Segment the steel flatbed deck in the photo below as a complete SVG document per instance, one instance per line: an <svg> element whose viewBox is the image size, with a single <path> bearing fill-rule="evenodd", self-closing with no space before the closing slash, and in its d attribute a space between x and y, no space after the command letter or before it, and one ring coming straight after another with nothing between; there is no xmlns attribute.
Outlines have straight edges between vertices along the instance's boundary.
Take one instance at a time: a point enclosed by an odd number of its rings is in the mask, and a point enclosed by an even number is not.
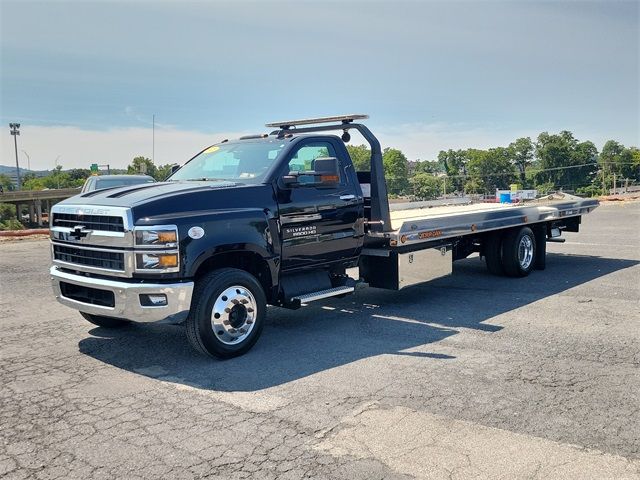
<svg viewBox="0 0 640 480"><path fill-rule="evenodd" d="M370 236L389 239L389 246L405 246L502 229L580 216L590 212L598 206L598 200L587 199L567 194L554 194L549 196L523 203L509 204L487 203L477 203L461 205L446 205L417 208L407 208L409 204L400 204L390 212L392 230L384 233L370 232Z"/></svg>

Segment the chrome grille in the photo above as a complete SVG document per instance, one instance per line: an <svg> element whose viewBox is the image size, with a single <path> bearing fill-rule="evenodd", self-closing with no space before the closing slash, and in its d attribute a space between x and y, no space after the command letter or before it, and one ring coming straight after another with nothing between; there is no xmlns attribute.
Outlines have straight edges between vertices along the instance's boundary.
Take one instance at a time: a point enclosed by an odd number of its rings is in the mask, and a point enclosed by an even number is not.
<svg viewBox="0 0 640 480"><path fill-rule="evenodd" d="M96 268L123 271L125 270L125 265L124 252L113 251L97 250L54 244L53 249L54 259L65 263Z"/></svg>
<svg viewBox="0 0 640 480"><path fill-rule="evenodd" d="M123 218L120 216L86 215L66 213L53 213L53 219L52 223L53 227L62 227L73 228L76 226L81 225L90 230L101 231L124 232L124 227Z"/></svg>

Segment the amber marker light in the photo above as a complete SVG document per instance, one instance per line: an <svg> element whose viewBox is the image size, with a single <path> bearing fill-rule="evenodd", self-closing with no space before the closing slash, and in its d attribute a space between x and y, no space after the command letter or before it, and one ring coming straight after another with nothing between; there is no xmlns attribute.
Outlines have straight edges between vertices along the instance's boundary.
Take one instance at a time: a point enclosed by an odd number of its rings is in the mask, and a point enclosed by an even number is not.
<svg viewBox="0 0 640 480"><path fill-rule="evenodd" d="M176 231L159 231L158 234L158 239L159 243L173 243L177 242L177 238Z"/></svg>
<svg viewBox="0 0 640 480"><path fill-rule="evenodd" d="M177 254L163 254L158 256L159 264L161 267L166 268L177 267L178 263L178 258Z"/></svg>

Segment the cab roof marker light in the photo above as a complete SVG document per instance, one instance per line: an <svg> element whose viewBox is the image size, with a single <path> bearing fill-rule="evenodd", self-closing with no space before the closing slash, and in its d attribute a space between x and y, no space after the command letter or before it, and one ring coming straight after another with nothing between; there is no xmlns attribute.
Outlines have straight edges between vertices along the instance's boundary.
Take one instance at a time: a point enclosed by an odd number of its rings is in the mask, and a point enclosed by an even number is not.
<svg viewBox="0 0 640 480"><path fill-rule="evenodd" d="M244 140L255 139L266 138L270 135L266 134L252 134L250 135L245 135L240 137L239 140Z"/></svg>

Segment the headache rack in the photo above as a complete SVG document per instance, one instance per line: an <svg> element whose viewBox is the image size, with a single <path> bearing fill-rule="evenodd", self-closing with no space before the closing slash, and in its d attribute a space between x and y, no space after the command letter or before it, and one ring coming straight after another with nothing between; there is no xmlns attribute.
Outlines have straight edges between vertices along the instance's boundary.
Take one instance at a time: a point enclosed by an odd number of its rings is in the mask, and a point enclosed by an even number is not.
<svg viewBox="0 0 640 480"><path fill-rule="evenodd" d="M361 114L352 114L335 116L273 122L265 124L265 126L279 128L270 134L281 137L294 132L301 134L343 130L342 140L346 143L350 140L349 129L357 129L370 145L371 151L370 167L371 199L371 217L368 222L371 231L384 232L392 231L391 222L381 148L379 141L371 131L364 125L360 123L354 123L355 120L368 119L369 115ZM369 178L369 172L365 173Z"/></svg>

